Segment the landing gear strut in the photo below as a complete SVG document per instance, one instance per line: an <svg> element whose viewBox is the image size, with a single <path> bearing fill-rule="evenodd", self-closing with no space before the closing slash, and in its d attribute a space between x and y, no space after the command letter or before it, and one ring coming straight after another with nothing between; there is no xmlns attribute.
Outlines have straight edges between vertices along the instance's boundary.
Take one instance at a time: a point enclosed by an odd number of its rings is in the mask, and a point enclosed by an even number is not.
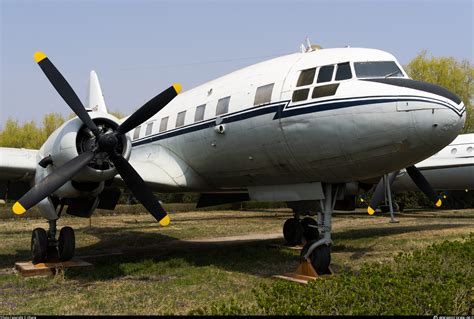
<svg viewBox="0 0 474 319"><path fill-rule="evenodd" d="M331 238L332 216L333 209L336 201L338 190L337 186L335 192L333 195L331 183L323 185L325 194L325 198L320 201L322 215L322 224L320 228L322 229L323 235L321 239L317 240L308 241L303 248L301 254L301 264L307 263L311 265L318 275L331 274L330 266L331 258L331 246L332 242Z"/></svg>
<svg viewBox="0 0 474 319"><path fill-rule="evenodd" d="M36 264L48 261L55 261L58 259L61 261L65 261L69 260L74 256L75 246L75 238L73 229L70 227L63 227L60 232L58 240L56 240L57 226L57 219L48 221L49 226L48 233L42 228L35 228L32 234L31 247L32 264ZM61 206L58 216L60 216L63 207Z"/></svg>

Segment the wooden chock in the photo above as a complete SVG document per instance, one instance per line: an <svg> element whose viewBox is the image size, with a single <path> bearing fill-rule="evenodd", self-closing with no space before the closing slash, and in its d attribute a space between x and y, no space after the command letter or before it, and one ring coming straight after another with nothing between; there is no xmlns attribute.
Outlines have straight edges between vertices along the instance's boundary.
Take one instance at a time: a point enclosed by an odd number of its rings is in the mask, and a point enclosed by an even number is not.
<svg viewBox="0 0 474 319"><path fill-rule="evenodd" d="M318 275L311 263L308 259L304 258L300 263L297 268L295 272L297 274L309 277L313 277L314 278L318 277Z"/></svg>

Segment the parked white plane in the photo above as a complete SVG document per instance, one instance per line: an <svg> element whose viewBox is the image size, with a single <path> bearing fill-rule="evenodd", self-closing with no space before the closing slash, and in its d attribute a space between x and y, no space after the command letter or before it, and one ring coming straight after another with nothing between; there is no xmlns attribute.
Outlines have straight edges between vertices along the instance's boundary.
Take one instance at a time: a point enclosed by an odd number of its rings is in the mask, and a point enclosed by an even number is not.
<svg viewBox="0 0 474 319"><path fill-rule="evenodd" d="M461 134L447 146L432 156L414 165L422 173L433 190L428 196L436 197L434 190L443 191L448 191L463 190L468 191L474 189L474 133L469 134ZM390 209L391 197L392 192L401 192L418 190L419 188L413 181L408 170L405 169L386 174L387 179L381 178L376 187L370 202L370 207L377 208L384 199L387 205L381 206L381 210ZM352 210L355 209L355 194L353 199L347 203L346 209ZM404 203L397 203L401 210ZM358 192L361 190L356 187L354 191ZM393 221L393 214L392 207L391 212Z"/></svg>
<svg viewBox="0 0 474 319"><path fill-rule="evenodd" d="M465 121L465 106L458 97L444 88L410 79L393 55L379 50L358 48L316 49L287 55L250 66L197 87L175 97L182 89L177 83L151 100L123 122L107 113L97 81L93 76L88 106L97 109L87 111L68 83L45 55L39 52L35 54L35 59L57 91L78 116L65 123L52 134L39 151L0 148L1 179L10 198L20 198L13 207L15 214L21 214L36 204L49 223L49 231L34 229L32 239L32 254L34 262L45 260L57 248L61 260L68 260L74 253L74 233L70 227L63 227L56 241L56 222L65 204L68 214L89 217L97 207L113 209L120 193L117 186L121 180L163 226L169 223L169 217L150 191L202 192L201 205L248 197L254 200L300 202L319 200L324 217L320 227L323 233L319 240L309 241L304 250L304 258L311 261L319 274L329 272L332 211L336 200L344 197L347 182L366 180L408 167L434 154L447 145L458 135ZM297 231L301 225L298 219L290 219L285 223L286 237ZM423 175L416 174L415 181L426 192L430 187L423 184ZM22 182L35 185L24 195L21 189ZM122 178L113 178L118 173Z"/></svg>
<svg viewBox="0 0 474 319"><path fill-rule="evenodd" d="M415 165L423 174L435 190L443 191L444 190L474 190L474 133L469 134L461 134L452 142L440 151L427 159ZM404 170L399 172L392 186L392 190L395 192L419 190L408 176Z"/></svg>

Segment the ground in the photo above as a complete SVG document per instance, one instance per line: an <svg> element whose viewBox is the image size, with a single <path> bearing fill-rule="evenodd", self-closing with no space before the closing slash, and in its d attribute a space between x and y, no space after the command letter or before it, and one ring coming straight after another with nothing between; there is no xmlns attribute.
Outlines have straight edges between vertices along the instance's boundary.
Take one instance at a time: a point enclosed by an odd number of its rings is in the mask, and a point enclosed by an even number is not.
<svg viewBox="0 0 474 319"><path fill-rule="evenodd" d="M31 231L37 227L47 227L42 219L33 218L19 219L3 219L0 223L0 314L186 314L190 311L217 302L233 299L250 304L255 302L251 291L261 283L273 283L272 275L296 269L299 253L285 248L273 248L269 244L282 243L281 230L284 222L292 213L286 209L252 211L217 211L173 213L171 225L165 228L159 226L151 216L145 214L101 216L93 216L91 220L72 217L61 218L58 226L71 225L76 231L76 254L86 258L94 264L93 270L68 270L55 277L25 279L11 271L14 262L28 260ZM421 249L434 242L463 238L474 231L474 209L463 210L411 211L396 215L400 223L390 224L388 216L369 216L363 211L335 212L333 226L333 265L336 272L345 269L357 270L366 262L392 263L395 254Z"/></svg>

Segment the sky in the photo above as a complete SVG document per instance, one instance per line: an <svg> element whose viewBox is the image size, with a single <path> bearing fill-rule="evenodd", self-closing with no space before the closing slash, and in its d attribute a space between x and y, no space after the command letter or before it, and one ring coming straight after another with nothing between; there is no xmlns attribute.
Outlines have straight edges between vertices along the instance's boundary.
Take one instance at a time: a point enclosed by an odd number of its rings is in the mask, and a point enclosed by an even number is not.
<svg viewBox="0 0 474 319"><path fill-rule="evenodd" d="M375 48L393 53L402 64L406 64L424 49L434 56L451 56L459 60L466 59L473 62L473 0L416 0L394 1L389 0L273 1L254 0L250 1L148 0L43 1L1 0L0 129L8 118L23 122L33 120L40 124L44 114L54 112L67 116L71 111L51 85L33 59L34 52L43 50L61 72L84 103L90 70L97 71L108 110L129 114L174 82L180 82L186 90L248 65L282 55L297 52L306 37L325 48L346 46Z"/></svg>

